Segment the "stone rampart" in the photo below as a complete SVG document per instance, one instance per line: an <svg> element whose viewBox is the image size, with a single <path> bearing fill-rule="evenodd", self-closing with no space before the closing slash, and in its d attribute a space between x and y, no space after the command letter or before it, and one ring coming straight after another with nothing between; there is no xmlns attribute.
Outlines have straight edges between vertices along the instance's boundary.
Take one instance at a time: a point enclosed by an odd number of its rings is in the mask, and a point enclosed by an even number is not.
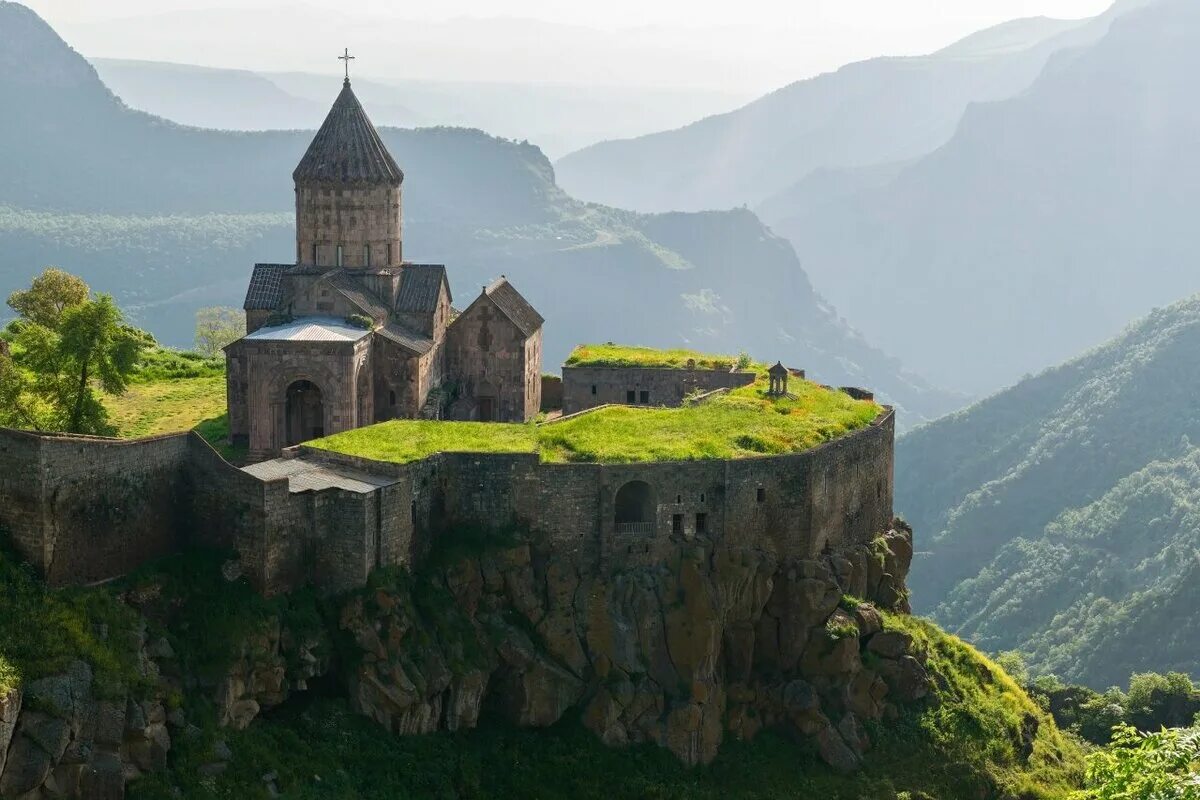
<svg viewBox="0 0 1200 800"><path fill-rule="evenodd" d="M743 459L621 464L543 464L536 454L441 453L408 465L380 462L300 446L288 455L376 476L380 485L361 492L338 488L292 491L288 478L264 480L228 464L197 434L183 434L131 441L37 435L0 429L0 527L8 531L20 553L42 571L52 585L93 582L120 576L148 560L198 545L237 551L245 574L263 593L274 594L312 583L323 591L337 592L363 585L376 567L418 564L441 538L465 527L487 530L522 528L545 536L552 546L599 570L654 561L686 541L740 543L784 558L807 558L865 546L891 524L894 419L890 409L871 426L801 453Z"/></svg>

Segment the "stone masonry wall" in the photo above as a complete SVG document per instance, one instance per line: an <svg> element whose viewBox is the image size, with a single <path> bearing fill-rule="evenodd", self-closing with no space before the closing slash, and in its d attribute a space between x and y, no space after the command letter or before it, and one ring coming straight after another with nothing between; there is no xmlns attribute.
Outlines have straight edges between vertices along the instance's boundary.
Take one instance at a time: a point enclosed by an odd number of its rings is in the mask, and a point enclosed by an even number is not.
<svg viewBox="0 0 1200 800"><path fill-rule="evenodd" d="M681 405L684 398L695 391L710 391L726 388L737 388L752 383L755 377L753 372L729 371L702 369L657 369L635 368L581 367L564 366L562 370L563 414L571 414L604 404L639 404L674 407ZM631 402L629 392L634 392Z"/></svg>
<svg viewBox="0 0 1200 800"><path fill-rule="evenodd" d="M689 540L743 542L781 558L809 559L866 545L891 524L894 418L890 410L871 426L800 454L732 460L627 464L543 464L535 454L443 453L412 464L388 464L300 447L299 455L349 466L393 479L389 485L364 493L336 490L290 493L287 479L263 481L226 463L195 433L131 441L39 436L0 429L0 526L9 531L22 555L44 572L52 585L98 581L122 575L145 561L196 544L235 550L249 579L265 594L283 593L310 583L329 593L360 586L378 566L418 564L440 536L452 536L464 526L486 529L523 528L544 536L558 552L576 556L596 569L653 563ZM651 494L650 524L634 533L616 527L617 493L633 480L646 483Z"/></svg>

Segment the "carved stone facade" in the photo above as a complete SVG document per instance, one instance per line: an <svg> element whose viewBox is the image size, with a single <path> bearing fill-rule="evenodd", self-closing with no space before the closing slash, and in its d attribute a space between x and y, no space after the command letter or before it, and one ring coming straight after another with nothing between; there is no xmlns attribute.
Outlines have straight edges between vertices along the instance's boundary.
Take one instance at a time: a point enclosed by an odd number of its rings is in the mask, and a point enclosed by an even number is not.
<svg viewBox="0 0 1200 800"><path fill-rule="evenodd" d="M445 266L407 263L402 260L401 173L347 82L295 172L297 241L296 264L256 264L245 300L248 335L227 347L229 417L232 442L248 447L252 460L261 460L299 442L394 418L419 418L525 422L540 412L542 318L503 276L486 288L461 316L455 313Z"/></svg>

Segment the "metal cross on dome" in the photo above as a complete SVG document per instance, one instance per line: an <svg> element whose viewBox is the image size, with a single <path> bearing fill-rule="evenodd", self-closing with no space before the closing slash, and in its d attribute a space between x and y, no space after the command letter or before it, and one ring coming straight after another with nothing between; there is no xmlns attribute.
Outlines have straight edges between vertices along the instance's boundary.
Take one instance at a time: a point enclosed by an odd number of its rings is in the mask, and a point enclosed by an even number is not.
<svg viewBox="0 0 1200 800"><path fill-rule="evenodd" d="M348 49L349 48L344 48L344 54L338 57L339 60L343 60L345 63L345 80L349 83L349 61L357 58L350 55Z"/></svg>

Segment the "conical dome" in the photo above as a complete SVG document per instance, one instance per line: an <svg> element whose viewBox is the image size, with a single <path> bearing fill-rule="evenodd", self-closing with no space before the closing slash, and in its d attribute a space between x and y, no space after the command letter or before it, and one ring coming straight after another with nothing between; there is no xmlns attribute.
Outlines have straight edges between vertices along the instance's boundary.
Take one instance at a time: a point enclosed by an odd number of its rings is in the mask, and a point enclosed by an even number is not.
<svg viewBox="0 0 1200 800"><path fill-rule="evenodd" d="M403 173L388 151L351 88L348 78L328 115L293 174L295 183L383 184L397 186L403 181Z"/></svg>

